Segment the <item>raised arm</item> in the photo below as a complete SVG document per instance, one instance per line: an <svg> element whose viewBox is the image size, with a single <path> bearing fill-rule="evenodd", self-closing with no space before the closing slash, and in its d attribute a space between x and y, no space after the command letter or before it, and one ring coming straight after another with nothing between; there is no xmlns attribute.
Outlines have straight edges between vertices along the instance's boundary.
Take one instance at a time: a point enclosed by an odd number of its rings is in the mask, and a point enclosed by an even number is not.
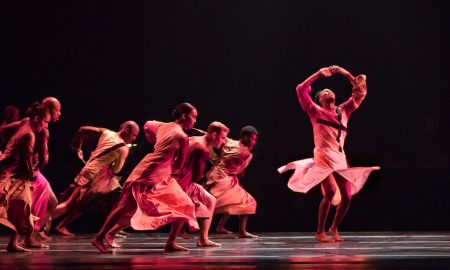
<svg viewBox="0 0 450 270"><path fill-rule="evenodd" d="M311 91L311 84L321 77L328 77L332 76L334 72L336 72L334 66L330 66L332 67L326 67L322 68L310 76L308 78L298 85L296 89L299 101L301 105L303 110L309 114L314 112L316 110L317 106L312 100L309 94Z"/></svg>
<svg viewBox="0 0 450 270"><path fill-rule="evenodd" d="M101 128L90 126L83 126L81 127L80 127L76 135L75 136L72 140L70 145L73 150L77 151L77 155L82 161L83 159L83 154L82 147L84 142L87 137L101 134L102 132L106 130L105 128Z"/></svg>

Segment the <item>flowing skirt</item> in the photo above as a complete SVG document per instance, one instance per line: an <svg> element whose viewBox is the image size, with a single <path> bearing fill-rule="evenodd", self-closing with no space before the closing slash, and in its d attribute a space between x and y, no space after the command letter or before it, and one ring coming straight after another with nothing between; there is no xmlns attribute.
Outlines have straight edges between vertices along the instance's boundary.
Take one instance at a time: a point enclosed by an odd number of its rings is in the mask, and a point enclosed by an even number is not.
<svg viewBox="0 0 450 270"><path fill-rule="evenodd" d="M216 206L215 213L226 213L231 215L250 214L255 214L256 210L257 204L256 200L240 185L239 180L237 176L233 175L234 176L226 176L218 181L208 183L206 187L213 196L216 197Z"/></svg>
<svg viewBox="0 0 450 270"><path fill-rule="evenodd" d="M137 204L137 209L131 219L131 227L137 230L153 230L165 225L181 219L183 221L188 225L189 230L193 231L199 229L195 214L195 206L191 199L182 189L174 178L170 177L165 180L155 184L151 184L143 182L132 183L132 192Z"/></svg>
<svg viewBox="0 0 450 270"><path fill-rule="evenodd" d="M193 202L195 206L195 214L197 218L211 218L214 212L216 204L216 198L208 192L200 185L196 183L190 183L185 190L186 194L190 197Z"/></svg>
<svg viewBox="0 0 450 270"><path fill-rule="evenodd" d="M282 173L291 170L295 170L288 183L288 187L295 192L307 193L312 188L320 183L327 177L334 172L337 173L351 183L351 194L353 195L360 191L372 171L381 169L377 166L371 167L353 167L349 168L347 164L346 158L344 153L331 150L319 150L315 149L314 154L314 159L310 158L291 162L277 169L279 173ZM336 193L332 202L334 206L340 203L341 197L338 186L334 183L336 187ZM322 188L322 194L324 191Z"/></svg>

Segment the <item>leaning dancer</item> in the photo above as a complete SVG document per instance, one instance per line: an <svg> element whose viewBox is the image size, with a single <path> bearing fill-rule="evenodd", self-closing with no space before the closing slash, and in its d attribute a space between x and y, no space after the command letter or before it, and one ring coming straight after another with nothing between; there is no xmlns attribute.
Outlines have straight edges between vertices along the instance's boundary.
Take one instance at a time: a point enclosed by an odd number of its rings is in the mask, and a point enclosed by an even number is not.
<svg viewBox="0 0 450 270"><path fill-rule="evenodd" d="M202 136L194 136L189 138L189 151L187 155L186 162L180 175L178 182L183 190L185 191L195 204L195 212L200 228L199 240L197 242L197 247L216 246L220 246L222 245L209 240L208 233L211 223L216 203L215 197L209 193L200 185L198 183L203 176L206 166L210 159L210 153L209 148L220 148L224 142L229 131L228 127L217 121L210 124L207 130L206 135Z"/></svg>
<svg viewBox="0 0 450 270"><path fill-rule="evenodd" d="M247 227L248 215L255 214L257 205L255 200L241 185L238 177L242 177L245 169L249 164L253 156L251 152L255 146L257 141L258 131L252 126L246 126L241 129L240 140L227 139L221 150L219 156L215 158L214 164L211 169L207 174L206 188L216 199L216 208L214 213L223 214L216 228L216 232L221 233L233 233L225 228L225 225L231 215L239 215L239 220L238 237L243 238L257 238L258 236L252 234L247 231Z"/></svg>
<svg viewBox="0 0 450 270"><path fill-rule="evenodd" d="M34 227L33 217L31 213L31 204L32 197L31 182L35 180L36 176L36 164L34 163L33 156L35 144L35 133L41 132L48 127L51 118L47 108L36 105L31 108L29 114L29 120L22 124L8 141L5 152L0 159L0 224L8 227L12 230L10 240L6 248L8 252L19 252L30 251L18 245L19 235L30 236Z"/></svg>
<svg viewBox="0 0 450 270"><path fill-rule="evenodd" d="M176 179L184 163L188 149L188 136L184 133L183 128L192 128L196 122L197 114L196 108L188 103L181 103L173 112L174 122L159 124L154 152L147 154L135 168L127 179L119 199L99 232L90 242L103 253L112 253L104 245L103 241L105 237L108 243L112 242L111 238L120 230L129 226L137 230L153 230L172 222L172 227L166 244L164 248L165 251L184 251L189 249L176 244L176 238L185 222L192 231L199 228L195 216L195 207L192 201L179 185Z"/></svg>
<svg viewBox="0 0 450 270"><path fill-rule="evenodd" d="M281 173L292 169L296 169L288 183L288 187L294 191L306 193L313 187L320 183L324 195L319 207L318 226L315 238L319 241L325 242L330 241L325 231L325 224L331 204L337 204L337 210L332 224L328 231L331 235L334 241L343 241L338 232L338 228L349 208L351 197L361 189L368 177L371 171L380 169L377 167L357 167L349 168L344 150L344 143L347 132L347 123L350 116L360 105L367 92L365 74L354 77L351 73L339 66L331 66L319 70L296 87L297 94L302 108L310 118L313 128L315 146L313 159L306 159L292 162L277 169ZM329 89L320 90L316 95L316 105L309 95L311 88L311 84L319 78L331 76L335 73L339 73L348 78L353 87L351 98L336 107L335 102L335 94Z"/></svg>
<svg viewBox="0 0 450 270"><path fill-rule="evenodd" d="M133 142L136 138L139 132L139 126L133 121L130 120L123 123L120 127L118 132L103 128L88 126L80 127L71 146L73 150L77 151L78 157L83 158L82 146L84 141L90 136L100 135L96 148L93 152L83 168L75 178L71 186L74 186L72 194L68 199L57 206L52 218L55 219L64 214L65 215L61 222L56 226L56 230L62 234L69 236L75 235L67 230L67 225L79 217L85 210L90 208L90 204L96 200L121 187L117 175L121 170L129 153L129 149L126 145Z"/></svg>

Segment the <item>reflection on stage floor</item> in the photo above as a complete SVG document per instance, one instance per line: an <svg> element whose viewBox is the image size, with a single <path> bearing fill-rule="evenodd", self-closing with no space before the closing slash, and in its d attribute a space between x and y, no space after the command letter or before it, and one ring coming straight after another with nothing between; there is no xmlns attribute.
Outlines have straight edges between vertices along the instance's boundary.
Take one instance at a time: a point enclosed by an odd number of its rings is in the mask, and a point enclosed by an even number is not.
<svg viewBox="0 0 450 270"><path fill-rule="evenodd" d="M345 269L450 269L450 232L342 232L343 242L320 243L315 240L313 232L281 232L259 233L258 239L240 239L233 235L211 234L211 239L222 244L221 248L196 248L196 239L177 239L178 244L188 247L190 251L166 253L162 250L167 238L167 233L132 232L125 238L116 239L123 247L114 250L113 254L104 255L98 252L90 243L91 234L81 234L69 239L59 235L52 235L53 239L49 243L50 249L34 249L29 253L7 253L5 249L8 239L7 235L0 235L0 269L7 269L147 269L151 268L178 269L218 269L253 268L274 269L299 268L322 269L326 268Z"/></svg>

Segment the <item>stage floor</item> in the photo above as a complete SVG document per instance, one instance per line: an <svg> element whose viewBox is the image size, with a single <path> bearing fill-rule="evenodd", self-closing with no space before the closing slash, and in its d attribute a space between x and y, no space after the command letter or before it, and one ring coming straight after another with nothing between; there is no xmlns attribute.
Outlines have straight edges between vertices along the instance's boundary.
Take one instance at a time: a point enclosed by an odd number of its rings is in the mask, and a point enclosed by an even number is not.
<svg viewBox="0 0 450 270"><path fill-rule="evenodd" d="M295 268L312 269L450 269L450 232L343 232L344 242L322 243L315 241L313 233L297 232L259 233L259 239L239 239L231 235L212 234L211 239L222 244L221 248L196 248L194 239L186 240L180 238L177 242L189 248L189 251L166 253L162 249L167 237L167 233L142 233L134 232L124 239L116 239L124 246L111 254L105 255L98 252L89 242L93 234L81 234L74 238L67 238L54 234L49 249L35 249L29 253L7 253L5 249L8 238L5 234L0 236L0 269L192 269L243 269L247 268L280 269Z"/></svg>

